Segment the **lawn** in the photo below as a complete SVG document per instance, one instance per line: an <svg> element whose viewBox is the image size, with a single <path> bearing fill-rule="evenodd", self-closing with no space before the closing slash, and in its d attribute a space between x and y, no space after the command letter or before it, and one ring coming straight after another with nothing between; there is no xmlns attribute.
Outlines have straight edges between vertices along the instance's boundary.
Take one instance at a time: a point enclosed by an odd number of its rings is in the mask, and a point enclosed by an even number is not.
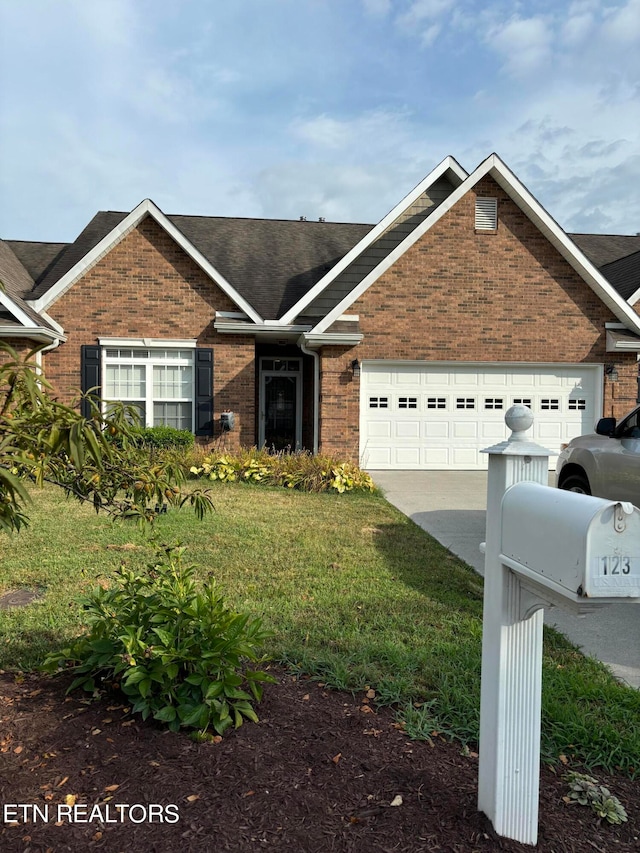
<svg viewBox="0 0 640 853"><path fill-rule="evenodd" d="M187 559L217 579L231 607L258 615L275 634L267 653L289 667L316 676L329 686L353 691L371 685L379 702L396 705L411 736L428 735L435 729L474 744L478 732L482 595L482 579L377 494L310 494L270 487L212 483L216 513L199 523L189 511L172 511L158 518L153 534L122 522L116 524L50 489L35 492L31 528L13 537L0 534L0 591L28 588L42 592L41 600L25 608L0 611L0 668L34 669L49 652L80 633L83 613L78 597L99 583L108 583L110 573L122 560L135 567L152 561L157 544L180 542L188 545ZM563 756L587 764L637 775L640 750L640 693L617 683L603 666L585 658L555 632L545 635L542 756L551 761Z"/></svg>

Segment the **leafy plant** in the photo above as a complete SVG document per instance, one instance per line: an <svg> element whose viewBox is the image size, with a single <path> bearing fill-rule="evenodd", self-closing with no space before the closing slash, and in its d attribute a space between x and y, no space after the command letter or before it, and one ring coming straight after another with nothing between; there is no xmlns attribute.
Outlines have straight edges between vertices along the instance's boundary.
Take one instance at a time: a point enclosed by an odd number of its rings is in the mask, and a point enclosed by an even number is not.
<svg viewBox="0 0 640 853"><path fill-rule="evenodd" d="M251 449L234 453L210 453L190 468L191 474L225 482L238 481L280 486L290 489L314 492L334 491L340 493L352 491L374 491L375 487L370 475L353 463L342 461L327 455L314 455L304 452L271 454L264 450Z"/></svg>
<svg viewBox="0 0 640 853"><path fill-rule="evenodd" d="M46 482L53 483L82 502L90 502L97 511L104 510L116 516L150 522L164 506L190 503L199 519L214 508L206 491L192 490L184 496L180 490L185 478L182 466L167 458L150 459L149 449L140 441L130 408L116 404L104 415L92 395L87 395L91 416L85 419L76 409L52 398L48 382L31 359L36 350L23 359L9 346L0 342L0 531L18 531L28 523L27 507L29 498L25 480L41 486Z"/></svg>
<svg viewBox="0 0 640 853"><path fill-rule="evenodd" d="M262 628L261 620L228 610L211 577L198 589L195 578L195 567L182 564L183 547L172 546L159 552L159 558L141 574L123 566L115 573L116 585L108 589L98 588L85 602L85 617L89 624L89 632L76 640L70 647L48 656L43 667L47 671L56 671L63 667L71 668L79 674L68 690L82 688L90 693L103 686L119 687L131 702L133 711L165 723L174 731L182 727L198 729L202 734L211 728L221 735L231 726L239 727L245 718L256 722L258 718L251 702L261 700L263 683L275 681L267 672L246 667L264 660L258 648L271 634Z"/></svg>
<svg viewBox="0 0 640 853"><path fill-rule="evenodd" d="M618 799L606 787L599 785L596 779L590 776L571 771L565 777L569 784L569 791L568 800L577 802L582 805L589 806L600 819L604 819L611 824L620 824L628 820L626 811Z"/></svg>

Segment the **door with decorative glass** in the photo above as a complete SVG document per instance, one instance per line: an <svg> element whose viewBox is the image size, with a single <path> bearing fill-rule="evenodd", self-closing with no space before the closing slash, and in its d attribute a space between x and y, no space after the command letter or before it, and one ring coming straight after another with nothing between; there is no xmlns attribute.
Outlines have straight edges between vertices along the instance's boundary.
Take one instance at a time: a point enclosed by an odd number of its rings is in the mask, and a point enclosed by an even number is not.
<svg viewBox="0 0 640 853"><path fill-rule="evenodd" d="M301 414L302 410L301 379L301 360L294 358L261 358L260 363L260 398L259 443L268 450L279 451L291 451L301 448Z"/></svg>

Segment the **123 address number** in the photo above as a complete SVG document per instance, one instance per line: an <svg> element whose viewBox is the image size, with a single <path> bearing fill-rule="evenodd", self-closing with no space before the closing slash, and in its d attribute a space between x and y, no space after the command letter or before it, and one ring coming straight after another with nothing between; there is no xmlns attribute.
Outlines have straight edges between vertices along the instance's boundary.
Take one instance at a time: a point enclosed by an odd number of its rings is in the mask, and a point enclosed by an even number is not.
<svg viewBox="0 0 640 853"><path fill-rule="evenodd" d="M599 573L601 577L624 577L635 573L635 563L630 556L614 554L598 557Z"/></svg>

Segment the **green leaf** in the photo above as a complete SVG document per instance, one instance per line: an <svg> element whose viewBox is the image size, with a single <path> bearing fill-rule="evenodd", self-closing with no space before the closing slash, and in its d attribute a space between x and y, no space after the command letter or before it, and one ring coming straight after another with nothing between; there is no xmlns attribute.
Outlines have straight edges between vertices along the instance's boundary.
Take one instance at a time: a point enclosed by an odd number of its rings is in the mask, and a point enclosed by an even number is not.
<svg viewBox="0 0 640 853"><path fill-rule="evenodd" d="M171 722L177 718L177 712L175 707L171 705L167 705L153 714L154 718L162 722Z"/></svg>

